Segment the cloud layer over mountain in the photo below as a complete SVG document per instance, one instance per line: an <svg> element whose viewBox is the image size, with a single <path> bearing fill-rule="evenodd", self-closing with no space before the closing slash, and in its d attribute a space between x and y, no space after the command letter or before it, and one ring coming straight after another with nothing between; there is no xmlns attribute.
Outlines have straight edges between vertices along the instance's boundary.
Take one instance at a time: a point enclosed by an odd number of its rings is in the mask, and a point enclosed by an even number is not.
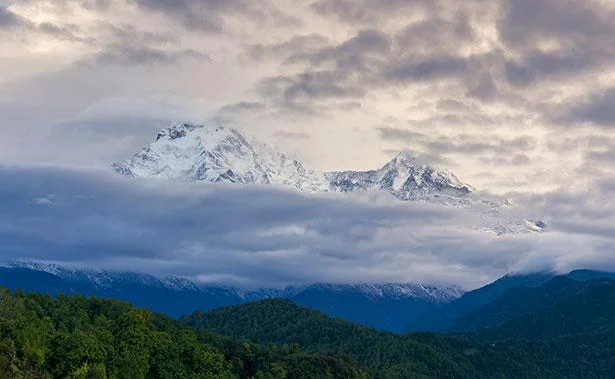
<svg viewBox="0 0 615 379"><path fill-rule="evenodd" d="M477 286L510 270L568 269L582 267L615 269L610 255L615 241L615 231L603 225L614 225L611 204L569 195L552 195L524 199L539 213L544 213L552 222L552 230L546 233L516 234L499 236L470 227L477 210L413 202L402 202L384 194L334 194L308 195L267 186L247 186L205 183L182 184L125 178L106 173L63 169L3 167L0 171L0 206L3 216L0 228L3 261L31 259L74 265L187 276L206 281L230 283L246 286L326 282L415 281Z"/></svg>

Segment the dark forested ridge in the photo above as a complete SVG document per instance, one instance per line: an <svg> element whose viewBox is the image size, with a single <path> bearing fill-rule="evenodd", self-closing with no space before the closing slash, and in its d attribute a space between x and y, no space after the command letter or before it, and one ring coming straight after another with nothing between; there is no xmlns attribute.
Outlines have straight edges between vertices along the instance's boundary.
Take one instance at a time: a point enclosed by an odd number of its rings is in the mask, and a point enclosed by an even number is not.
<svg viewBox="0 0 615 379"><path fill-rule="evenodd" d="M565 277L556 277L541 287L533 290L521 289L508 292L470 318L465 319L458 325L459 329L473 330L484 339L493 340L518 338L541 340L570 336L579 338L583 335L615 331L615 281L610 279L595 279L581 282Z"/></svg>
<svg viewBox="0 0 615 379"><path fill-rule="evenodd" d="M576 270L564 275L559 275L549 272L543 272L527 274L512 274L504 276L493 282L475 290L467 292L460 298L429 311L408 323L405 331L426 331L443 332L457 330L491 327L516 317L550 307L560 300L569 297L572 293L566 291L566 285L573 287L582 283L599 279L610 279L615 280L615 273L604 272L589 270ZM542 287L552 281L546 288Z"/></svg>
<svg viewBox="0 0 615 379"><path fill-rule="evenodd" d="M236 338L243 338L264 343L296 343L308 352L328 354L346 354L368 368L376 378L411 378L415 377L456 378L594 378L615 377L615 332L606 328L599 332L560 336L538 340L507 338L487 341L477 332L454 335L440 335L429 333L415 333L403 336L382 332L333 319L319 312L299 307L289 301L269 300L216 310L205 313L196 313L183 319L185 323L201 330L209 330Z"/></svg>
<svg viewBox="0 0 615 379"><path fill-rule="evenodd" d="M276 299L248 303L185 316L180 321L116 300L107 300L76 295L52 297L0 289L0 378L344 378L615 378L615 281L580 271L577 276L554 277L540 285L510 287L484 306L459 322L457 331L449 334L417 333L402 335L385 332L330 317L318 311L302 307L288 300Z"/></svg>
<svg viewBox="0 0 615 379"><path fill-rule="evenodd" d="M308 351L326 354L349 354L381 377L395 378L424 377L472 377L477 373L460 354L444 354L430 344L417 339L380 331L341 320L330 318L321 312L301 307L288 300L275 299L245 304L241 306L219 309L206 313L198 312L181 320L187 324L200 330L213 330L224 335L275 344L297 343ZM448 346L449 341L442 340L437 342ZM450 349L446 352L456 353L455 349Z"/></svg>
<svg viewBox="0 0 615 379"><path fill-rule="evenodd" d="M348 359L327 355L303 353L296 345L264 346L246 342L240 342L206 332L197 332L163 315L133 307L125 302L73 296L59 296L56 300L44 295L16 293L1 288L0 293L0 378L229 378L365 378L369 376Z"/></svg>
<svg viewBox="0 0 615 379"><path fill-rule="evenodd" d="M480 325L474 317L479 313L489 314L482 309L490 306L507 292L516 289L535 289L556 276L549 272L520 275L507 275L483 287L466 293L460 298L453 300L454 295L445 288L439 295L426 296L419 291L422 287L409 284L389 284L373 288L369 285L316 284L305 287L289 287L285 289L264 289L248 292L222 286L199 286L180 278L161 278L136 272L113 272L90 270L82 270L53 266L23 266L0 267L0 286L9 288L50 294L54 296L61 293L125 300L136 306L145 308L177 318L198 310L208 310L231 305L237 305L247 301L275 297L287 298L297 304L321 311L332 317L339 318L378 329L402 333L412 331L426 331L443 332L468 327L472 328L491 326L491 321L481 317L485 321ZM584 281L600 278L615 278L614 274L579 269L565 276L576 281ZM400 296L400 290L411 294Z"/></svg>
<svg viewBox="0 0 615 379"><path fill-rule="evenodd" d="M491 283L472 291L466 293L458 299L433 310L425 314L420 316L413 322L407 324L407 331L444 331L453 329L460 321L478 311L483 307L489 304L511 289L520 288L533 288L541 286L555 276L551 273L544 272L524 275L506 275Z"/></svg>
<svg viewBox="0 0 615 379"><path fill-rule="evenodd" d="M142 273L128 272L110 272L94 270L82 270L53 265L31 266L18 266L0 267L0 286L55 295L60 293L81 295L124 300L139 307L147 308L155 312L161 312L175 318L200 310L207 310L225 306L241 304L247 301L273 297L287 298L298 304L323 311L333 317L337 317L384 330L403 332L412 320L454 297L450 292L441 297L431 297L418 294L405 296L385 291L378 296L374 296L359 285L348 285L320 283L302 287L288 287L284 289L269 289L265 288L253 291L245 291L223 286L201 286L180 278L160 278ZM423 289L423 287L410 284L398 284L402 289ZM385 285L379 290L394 288L397 284Z"/></svg>

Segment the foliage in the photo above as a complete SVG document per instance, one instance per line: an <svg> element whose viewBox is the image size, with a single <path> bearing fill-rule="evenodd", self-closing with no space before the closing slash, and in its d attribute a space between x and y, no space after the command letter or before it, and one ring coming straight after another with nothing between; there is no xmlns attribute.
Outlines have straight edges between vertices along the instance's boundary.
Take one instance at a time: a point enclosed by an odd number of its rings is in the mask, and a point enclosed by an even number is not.
<svg viewBox="0 0 615 379"><path fill-rule="evenodd" d="M588 334L615 330L615 281L607 279L598 279L584 282L580 282L564 277L559 277L532 291L524 290L510 291L472 317L472 322L466 322L463 329L480 329L475 333L485 340L514 339L549 339L566 336Z"/></svg>
<svg viewBox="0 0 615 379"><path fill-rule="evenodd" d="M206 378L210 379L259 378L366 378L367 374L349 360L328 355L306 354L295 346L263 346L246 342L239 342L205 332L199 332L163 315L136 308L122 301L59 295L57 299L37 294L14 293L0 288L0 378L89 378Z"/></svg>
<svg viewBox="0 0 615 379"><path fill-rule="evenodd" d="M330 318L319 312L299 307L286 300L269 300L215 310L206 313L198 312L183 319L186 324L201 330L209 330L236 338L243 338L263 343L296 343L307 352L346 355L368 368L373 376L379 378L578 378L615 377L615 363L612 359L615 354L615 331L606 331L601 333L570 336L541 341L515 339L496 341L486 341L477 333L454 335L441 335L429 333L414 333L403 336L379 331Z"/></svg>
<svg viewBox="0 0 615 379"><path fill-rule="evenodd" d="M533 289L516 290L503 294L471 322L492 323L490 328L455 334L414 333L406 335L393 334L331 318L320 312L301 307L287 300L274 299L192 314L179 321L119 301L61 295L56 298L0 289L0 378L168 378L259 379L344 378L582 378L615 377L615 281L603 280L575 282L559 278Z"/></svg>

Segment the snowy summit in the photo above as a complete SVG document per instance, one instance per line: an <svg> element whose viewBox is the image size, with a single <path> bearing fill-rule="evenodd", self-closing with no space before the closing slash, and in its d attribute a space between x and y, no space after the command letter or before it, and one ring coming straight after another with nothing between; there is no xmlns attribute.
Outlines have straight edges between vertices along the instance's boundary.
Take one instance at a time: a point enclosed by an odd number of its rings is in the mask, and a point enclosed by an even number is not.
<svg viewBox="0 0 615 379"><path fill-rule="evenodd" d="M113 165L114 171L127 176L194 181L225 182L247 184L266 184L281 185L308 192L344 192L374 190L385 190L401 200L415 200L438 196L463 197L472 191L471 187L465 184L449 171L418 162L408 151L403 151L379 169L367 171L344 171L323 173L308 169L300 162L256 139L248 139L234 129L216 125L197 125L185 123L176 123L159 132L156 139L127 161Z"/></svg>

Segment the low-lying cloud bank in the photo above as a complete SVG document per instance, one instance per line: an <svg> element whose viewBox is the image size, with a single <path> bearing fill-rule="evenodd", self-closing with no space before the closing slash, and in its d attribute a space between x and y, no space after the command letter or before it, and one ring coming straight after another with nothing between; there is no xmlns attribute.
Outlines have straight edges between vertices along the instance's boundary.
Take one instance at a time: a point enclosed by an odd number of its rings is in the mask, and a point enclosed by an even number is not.
<svg viewBox="0 0 615 379"><path fill-rule="evenodd" d="M536 196L512 196L518 206L503 217L542 217L549 222L549 232L496 235L476 227L476 209L399 201L385 194L304 194L267 186L245 186L197 183L170 183L122 178L103 171L83 171L46 167L0 167L0 252L3 261L35 260L90 267L187 276L200 280L246 286L271 286L315 282L419 281L429 283L457 284L471 289L509 271L529 271L550 269L564 271L576 268L614 269L615 219L610 195L615 187L604 182L592 196L559 193Z"/></svg>

